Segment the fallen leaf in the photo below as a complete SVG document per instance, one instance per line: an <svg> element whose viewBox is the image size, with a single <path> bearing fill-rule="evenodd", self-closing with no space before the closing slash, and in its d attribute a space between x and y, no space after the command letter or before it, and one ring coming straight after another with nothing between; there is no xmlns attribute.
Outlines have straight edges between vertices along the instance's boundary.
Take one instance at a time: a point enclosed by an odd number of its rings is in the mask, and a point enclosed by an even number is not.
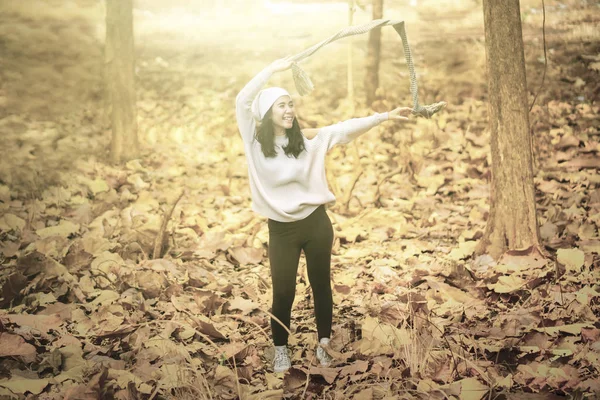
<svg viewBox="0 0 600 400"><path fill-rule="evenodd" d="M472 255L478 242L476 241L466 241L460 243L458 248L452 249L449 255L450 258L457 261L467 258Z"/></svg>
<svg viewBox="0 0 600 400"><path fill-rule="evenodd" d="M21 356L26 363L34 362L37 354L36 348L32 345L28 343L19 335L14 335L4 332L0 332L0 357L15 356Z"/></svg>
<svg viewBox="0 0 600 400"><path fill-rule="evenodd" d="M584 252L578 249L558 249L557 254L557 259L560 263L565 265L567 271L575 273L580 272L584 262L585 258Z"/></svg>
<svg viewBox="0 0 600 400"><path fill-rule="evenodd" d="M231 309L236 309L242 311L242 315L246 315L250 313L254 310L259 308L260 306L251 300L245 299L237 295L235 298L228 301L229 305Z"/></svg>
<svg viewBox="0 0 600 400"><path fill-rule="evenodd" d="M44 238L56 235L61 236L66 238L73 234L78 232L80 228L80 225L67 220L63 220L57 225L44 228L36 230L36 234L37 234L42 238Z"/></svg>
<svg viewBox="0 0 600 400"><path fill-rule="evenodd" d="M551 327L543 327L533 328L537 331L547 333L554 336L560 332L564 332L573 335L580 335L583 328L592 328L595 326L591 323L580 323L578 324L573 324L563 325Z"/></svg>
<svg viewBox="0 0 600 400"><path fill-rule="evenodd" d="M242 265L255 264L259 264L263 259L263 249L258 248L242 247L236 247L228 249L229 253L236 261Z"/></svg>
<svg viewBox="0 0 600 400"><path fill-rule="evenodd" d="M474 378L467 378L439 387L450 395L456 396L462 400L480 400L489 392L489 388L485 385L481 383L478 379Z"/></svg>
<svg viewBox="0 0 600 400"><path fill-rule="evenodd" d="M46 387L49 383L49 380L45 379L29 379L18 377L13 378L4 380L0 380L0 386L5 388L16 394L24 394L28 392L37 395L41 393Z"/></svg>
<svg viewBox="0 0 600 400"><path fill-rule="evenodd" d="M3 215L0 219L0 230L8 232L13 231L22 231L26 225L26 221L19 217L13 214L8 213Z"/></svg>
<svg viewBox="0 0 600 400"><path fill-rule="evenodd" d="M48 333L49 330L57 330L62 326L63 322L59 316L55 315L48 316L42 315L18 314L8 314L3 316L12 322L22 327L28 327L40 332L44 333Z"/></svg>
<svg viewBox="0 0 600 400"><path fill-rule="evenodd" d="M498 278L498 282L493 284L488 284L487 287L497 293L509 293L514 292L519 290L526 284L525 280L515 275L507 276L503 275Z"/></svg>

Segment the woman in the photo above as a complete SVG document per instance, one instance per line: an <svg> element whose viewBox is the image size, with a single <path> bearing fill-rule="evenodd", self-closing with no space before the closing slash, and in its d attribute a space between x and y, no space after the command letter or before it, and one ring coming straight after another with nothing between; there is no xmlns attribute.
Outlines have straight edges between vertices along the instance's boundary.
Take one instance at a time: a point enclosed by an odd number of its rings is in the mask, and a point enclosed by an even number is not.
<svg viewBox="0 0 600 400"><path fill-rule="evenodd" d="M239 130L243 139L248 165L253 210L268 219L269 237L269 257L273 289L272 314L289 329L291 312L295 294L296 277L301 251L305 253L308 275L313 294L319 344L316 350L316 356L321 365L328 366L331 360L324 348L328 344L332 326L332 293L330 279L330 267L333 232L331 223L324 206L335 201L335 197L328 188L325 171L325 158L327 151L337 144L345 144L386 120L406 120L412 109L406 107L397 108L392 111L363 118L357 118L319 129L299 129L292 98L286 90L276 87L261 90L273 73L287 70L292 66L289 57L274 62L253 78L241 91L236 98L236 116ZM271 326L275 350L273 366L275 372L283 372L290 368L291 363L287 350L288 332L278 321L272 318Z"/></svg>

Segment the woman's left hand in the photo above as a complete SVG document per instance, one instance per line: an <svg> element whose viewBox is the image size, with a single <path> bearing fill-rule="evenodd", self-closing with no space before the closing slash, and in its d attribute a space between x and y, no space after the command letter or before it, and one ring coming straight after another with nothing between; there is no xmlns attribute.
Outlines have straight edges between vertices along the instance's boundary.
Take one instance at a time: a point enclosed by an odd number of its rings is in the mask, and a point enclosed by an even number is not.
<svg viewBox="0 0 600 400"><path fill-rule="evenodd" d="M388 112L388 119L391 120L408 120L408 116L412 113L412 108L408 107L398 107L393 110Z"/></svg>

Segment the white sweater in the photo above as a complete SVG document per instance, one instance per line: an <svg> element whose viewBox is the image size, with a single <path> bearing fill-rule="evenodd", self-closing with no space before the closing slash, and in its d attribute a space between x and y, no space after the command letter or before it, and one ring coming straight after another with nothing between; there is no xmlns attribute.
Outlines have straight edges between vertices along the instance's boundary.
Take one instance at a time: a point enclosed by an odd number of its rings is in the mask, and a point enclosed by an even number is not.
<svg viewBox="0 0 600 400"><path fill-rule="evenodd" d="M252 210L263 216L281 222L289 222L301 220L308 216L321 204L335 203L335 197L328 187L325 172L325 157L327 152L337 144L346 144L389 118L387 113L377 113L368 117L352 119L322 128L312 140L304 139L306 149L296 158L286 156L282 148L288 144L287 136L275 136L276 158L266 158L262 152L260 144L255 140L256 123L251 112L251 103L260 90L267 82L273 73L268 66L251 80L236 97L236 116L239 130L243 140L247 161L252 200Z"/></svg>

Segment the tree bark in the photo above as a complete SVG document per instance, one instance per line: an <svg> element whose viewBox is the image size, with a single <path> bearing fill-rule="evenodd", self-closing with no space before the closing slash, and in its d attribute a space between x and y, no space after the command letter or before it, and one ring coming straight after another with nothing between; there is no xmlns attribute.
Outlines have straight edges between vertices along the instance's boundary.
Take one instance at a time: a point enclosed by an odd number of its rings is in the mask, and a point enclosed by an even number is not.
<svg viewBox="0 0 600 400"><path fill-rule="evenodd" d="M537 219L533 179L532 148L529 126L525 68L519 0L483 0L489 101L488 106L491 138L492 177L491 182L490 213L485 233L476 250L478 254L487 253L498 259L506 250L522 250L534 247L541 252Z"/></svg>
<svg viewBox="0 0 600 400"><path fill-rule="evenodd" d="M381 28L370 30L369 34L366 64L365 86L366 96L366 105L370 107L375 99L375 94L379 84L379 71L381 42ZM374 20L383 18L383 0L372 0L372 19Z"/></svg>
<svg viewBox="0 0 600 400"><path fill-rule="evenodd" d="M352 51L353 41L351 36L347 41L347 62L348 66L347 73L347 99L348 99L352 109L352 114L354 111L354 95L353 72L353 60ZM355 9L355 0L348 0L348 26L352 26Z"/></svg>
<svg viewBox="0 0 600 400"><path fill-rule="evenodd" d="M117 163L137 157L139 150L137 131L137 118L134 71L135 66L134 55L133 20L133 7L132 0L107 0L105 59L107 92L109 97L108 105L112 108L111 117L112 132L111 149L111 155L112 161Z"/></svg>

